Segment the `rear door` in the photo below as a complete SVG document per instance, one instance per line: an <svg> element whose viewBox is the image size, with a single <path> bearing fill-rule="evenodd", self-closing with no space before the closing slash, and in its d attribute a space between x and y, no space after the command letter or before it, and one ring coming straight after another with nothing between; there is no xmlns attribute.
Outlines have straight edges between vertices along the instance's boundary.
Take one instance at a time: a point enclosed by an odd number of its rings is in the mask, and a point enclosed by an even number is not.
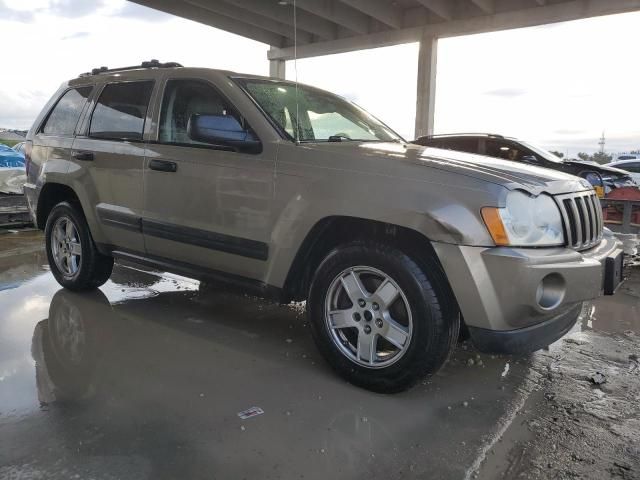
<svg viewBox="0 0 640 480"><path fill-rule="evenodd" d="M141 216L143 208L143 179L144 147L143 138L148 109L154 85L152 80L115 82L104 85L95 103L93 110L84 127L84 135L77 137L73 145L72 161L76 168L74 172L79 188L84 188L87 201L94 212L98 228L102 234L98 238L109 247L115 247L141 253L145 251L141 227Z"/></svg>
<svg viewBox="0 0 640 480"><path fill-rule="evenodd" d="M146 247L149 255L210 269L220 270L255 279L262 278L266 268L272 224L272 206L274 190L274 171L277 146L263 142L261 153L238 152L226 147L194 141L188 136L188 124L193 115L233 115L245 128L252 130L236 107L221 93L221 89L208 80L183 78L169 78L166 82L158 117L158 130L155 142L148 142L145 170L145 214L143 220ZM163 165L172 165L171 169L163 169Z"/></svg>

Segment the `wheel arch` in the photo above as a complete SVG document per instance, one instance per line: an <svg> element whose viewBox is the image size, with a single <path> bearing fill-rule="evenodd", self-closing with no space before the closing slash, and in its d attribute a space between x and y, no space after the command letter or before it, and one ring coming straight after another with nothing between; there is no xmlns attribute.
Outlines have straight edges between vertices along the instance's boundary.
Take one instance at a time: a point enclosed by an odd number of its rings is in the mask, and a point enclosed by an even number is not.
<svg viewBox="0 0 640 480"><path fill-rule="evenodd" d="M39 229L44 230L48 217L54 207L60 202L67 201L74 205L82 211L82 207L79 197L73 189L67 185L59 183L46 183L42 188L38 198L38 202L36 212L36 224Z"/></svg>
<svg viewBox="0 0 640 480"><path fill-rule="evenodd" d="M445 272L429 239L423 233L407 227L380 221L348 216L330 216L321 219L310 229L297 252L287 275L283 289L284 302L306 300L313 273L326 255L339 245L359 241L374 241L394 246L409 256L425 270L437 269L437 273L445 281L439 286L434 286L448 303L457 308L454 295Z"/></svg>

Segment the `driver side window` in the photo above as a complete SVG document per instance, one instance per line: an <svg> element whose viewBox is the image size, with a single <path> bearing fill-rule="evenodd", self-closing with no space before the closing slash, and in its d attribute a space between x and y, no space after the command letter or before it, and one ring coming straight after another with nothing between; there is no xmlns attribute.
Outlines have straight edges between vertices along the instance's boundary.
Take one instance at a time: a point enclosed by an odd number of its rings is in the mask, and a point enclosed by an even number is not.
<svg viewBox="0 0 640 480"><path fill-rule="evenodd" d="M162 105L159 127L159 141L163 143L183 145L208 145L208 144L191 139L188 133L189 122L193 115L212 115L221 116L232 115L243 126L244 121L217 91L210 85L204 82L196 80L169 80L166 85Z"/></svg>

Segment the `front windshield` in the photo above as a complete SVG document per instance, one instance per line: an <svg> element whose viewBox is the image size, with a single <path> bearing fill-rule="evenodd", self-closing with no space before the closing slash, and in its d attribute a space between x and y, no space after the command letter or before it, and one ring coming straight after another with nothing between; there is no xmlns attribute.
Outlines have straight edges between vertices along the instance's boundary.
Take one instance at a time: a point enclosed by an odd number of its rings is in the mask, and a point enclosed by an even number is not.
<svg viewBox="0 0 640 480"><path fill-rule="evenodd" d="M525 146L531 150L538 155L549 161L557 163L563 163L562 159L548 151L538 146L528 142L520 142Z"/></svg>
<svg viewBox="0 0 640 480"><path fill-rule="evenodd" d="M299 85L296 94L296 85L288 82L248 79L235 79L243 86L245 90L290 139L302 142L378 141L393 141L400 142L404 140L385 125L360 108L338 96L307 86ZM296 126L298 131L296 137Z"/></svg>

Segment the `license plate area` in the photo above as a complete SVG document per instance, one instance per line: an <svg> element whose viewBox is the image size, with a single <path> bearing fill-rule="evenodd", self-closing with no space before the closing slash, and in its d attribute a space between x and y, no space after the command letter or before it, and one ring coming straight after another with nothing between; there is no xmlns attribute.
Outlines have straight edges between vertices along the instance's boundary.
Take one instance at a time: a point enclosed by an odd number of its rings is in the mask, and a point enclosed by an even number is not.
<svg viewBox="0 0 640 480"><path fill-rule="evenodd" d="M619 251L618 253L610 256L605 259L604 286L604 295L613 295L618 287L623 282L623 252Z"/></svg>

